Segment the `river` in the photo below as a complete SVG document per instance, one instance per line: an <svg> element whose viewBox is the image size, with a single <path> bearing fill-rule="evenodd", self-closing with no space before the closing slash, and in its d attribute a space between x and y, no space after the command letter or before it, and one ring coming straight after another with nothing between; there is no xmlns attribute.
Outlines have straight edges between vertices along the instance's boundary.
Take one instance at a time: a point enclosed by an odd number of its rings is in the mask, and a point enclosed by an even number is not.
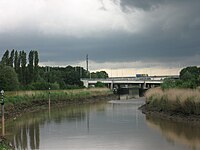
<svg viewBox="0 0 200 150"><path fill-rule="evenodd" d="M5 128L5 137L10 140L16 149L40 149L44 150L53 149L53 150L60 149L85 150L162 150L181 150L200 149L200 129L194 126L182 123L172 122L155 118L147 117L137 108L143 104L144 104L144 99L116 100L94 104L72 105L59 108L54 108L32 113L28 113L18 118L6 121Z"/></svg>

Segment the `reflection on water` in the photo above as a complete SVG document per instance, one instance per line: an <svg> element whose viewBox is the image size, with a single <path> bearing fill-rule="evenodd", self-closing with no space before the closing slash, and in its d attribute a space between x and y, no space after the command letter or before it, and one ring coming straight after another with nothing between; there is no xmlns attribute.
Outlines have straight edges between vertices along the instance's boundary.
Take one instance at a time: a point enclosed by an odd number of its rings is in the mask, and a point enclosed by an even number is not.
<svg viewBox="0 0 200 150"><path fill-rule="evenodd" d="M14 120L7 121L5 125L6 127L6 138L11 141L16 149L66 149L105 150L127 150L131 149L138 150L180 150L187 150L191 148L199 148L199 137L200 139L199 129L191 126L182 126L176 123L170 123L166 121L160 121L156 119L146 118L138 109L144 102L144 100L139 99L137 100L126 100L122 101L116 100L109 103L105 103L81 105L73 105L60 108L48 108L46 110L35 113L28 113ZM151 128L159 130L164 136L163 138L158 132L154 132ZM191 147L185 147L185 145L189 145Z"/></svg>
<svg viewBox="0 0 200 150"><path fill-rule="evenodd" d="M184 144L185 145L192 149L200 149L200 129L198 125L191 124L187 123L183 123L166 120L152 117L150 116L146 116L147 125L151 128L156 130L158 131L166 138L168 142Z"/></svg>
<svg viewBox="0 0 200 150"><path fill-rule="evenodd" d="M119 95L119 100L127 100L135 98L135 95L125 94L121 95Z"/></svg>
<svg viewBox="0 0 200 150"><path fill-rule="evenodd" d="M5 135L5 124L4 113L1 117L1 130L2 128L1 136L4 137Z"/></svg>
<svg viewBox="0 0 200 150"><path fill-rule="evenodd" d="M67 107L50 109L50 105L48 108L48 111L42 111L38 113L29 113L14 121L9 121L9 123L7 123L7 138L11 141L13 146L18 149L39 149L40 147L40 134L41 126L45 126L47 124L60 124L65 121L70 122L81 122L85 120L86 118L87 122L86 126L88 131L89 131L89 116L90 106L88 105L75 105L77 106L72 105ZM97 109L94 104L92 109L101 110L102 112L101 104L100 106L99 104Z"/></svg>

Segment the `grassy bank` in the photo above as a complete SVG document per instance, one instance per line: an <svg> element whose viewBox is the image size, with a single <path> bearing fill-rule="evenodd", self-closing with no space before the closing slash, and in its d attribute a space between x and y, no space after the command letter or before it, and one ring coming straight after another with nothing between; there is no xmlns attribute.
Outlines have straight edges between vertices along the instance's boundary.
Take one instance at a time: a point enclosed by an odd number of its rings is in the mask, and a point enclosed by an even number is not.
<svg viewBox="0 0 200 150"><path fill-rule="evenodd" d="M18 91L14 92L5 92L4 97L5 95L5 105L6 115L10 115L13 116L13 114L20 112L25 111L25 109L33 109L33 111L36 106L44 106L48 104L49 95L49 91ZM108 96L112 94L112 93L109 89L105 88L92 88L90 89L86 89L66 90L51 90L50 93L51 105L58 104L63 105L61 104L76 103L81 103L97 101L97 97L99 98Z"/></svg>
<svg viewBox="0 0 200 150"><path fill-rule="evenodd" d="M43 108L46 109L48 105L49 95L49 91L17 91L15 92L5 92L4 96L5 102L5 117L8 118L14 118L21 114L26 113L30 111L35 111L43 109ZM91 103L100 101L109 100L113 94L109 89L105 88L92 88L90 89L86 89L66 90L51 90L50 92L51 106L56 106L54 105L61 106L66 104L87 103ZM0 150L3 149L12 149L9 145L7 139L0 137Z"/></svg>
<svg viewBox="0 0 200 150"><path fill-rule="evenodd" d="M145 96L146 98L146 108L147 110L158 111L176 113L180 113L186 115L200 115L200 90L198 89L173 89L163 90L159 88L156 88L148 90Z"/></svg>

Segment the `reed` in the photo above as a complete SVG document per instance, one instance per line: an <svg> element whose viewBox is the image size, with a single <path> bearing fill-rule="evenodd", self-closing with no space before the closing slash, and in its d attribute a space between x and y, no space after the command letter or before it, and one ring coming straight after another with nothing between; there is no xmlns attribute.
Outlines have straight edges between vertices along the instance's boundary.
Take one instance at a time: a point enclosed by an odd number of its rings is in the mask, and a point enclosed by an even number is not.
<svg viewBox="0 0 200 150"><path fill-rule="evenodd" d="M174 89L163 90L160 88L156 88L148 90L145 96L146 98L147 109L159 111L167 111L179 113L188 114L200 115L200 90L198 89Z"/></svg>
<svg viewBox="0 0 200 150"><path fill-rule="evenodd" d="M28 104L33 103L44 104L48 102L49 96L49 91L50 93L51 102L54 103L58 101L66 101L81 100L83 101L84 99L96 96L105 96L111 94L111 92L109 89L103 88L94 88L92 89L85 89L67 90L53 90L47 91L49 90L39 91L24 91L6 92L5 95L5 104L8 105Z"/></svg>

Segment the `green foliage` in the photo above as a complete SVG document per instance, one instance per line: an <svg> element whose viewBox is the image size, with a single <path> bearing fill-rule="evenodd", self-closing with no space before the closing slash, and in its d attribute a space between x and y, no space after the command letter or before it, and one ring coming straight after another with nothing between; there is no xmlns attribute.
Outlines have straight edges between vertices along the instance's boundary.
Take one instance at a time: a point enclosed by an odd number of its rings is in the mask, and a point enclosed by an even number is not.
<svg viewBox="0 0 200 150"><path fill-rule="evenodd" d="M197 79L199 77L200 73L200 68L199 68L196 66L190 66L192 67L187 67L181 70L180 75L180 79L185 80L190 80L191 77Z"/></svg>
<svg viewBox="0 0 200 150"><path fill-rule="evenodd" d="M24 85L26 85L27 81L26 78L27 80L26 76L27 78L27 70L26 66L27 62L26 55L25 51L22 51L20 56L21 58L21 69L22 75L21 73L21 78L20 82Z"/></svg>
<svg viewBox="0 0 200 150"><path fill-rule="evenodd" d="M161 88L164 89L175 88L176 86L176 81L173 79L168 78L164 79L163 84L161 84Z"/></svg>
<svg viewBox="0 0 200 150"><path fill-rule="evenodd" d="M105 84L101 82L98 81L95 85L95 87L105 87Z"/></svg>
<svg viewBox="0 0 200 150"><path fill-rule="evenodd" d="M60 89L60 85L56 82L50 84L50 88L53 90L59 90Z"/></svg>
<svg viewBox="0 0 200 150"><path fill-rule="evenodd" d="M20 84L18 89L25 90L29 89L32 90L44 90L48 89L49 85L52 86L52 89L69 89L82 88L84 83L79 80L82 78L89 78L90 76L89 72L87 72L84 68L80 67L74 67L70 66L64 67L41 67L37 64L39 64L39 55L37 51L31 50L28 55L28 62L27 59L27 55L25 51L19 51L12 50L9 57L9 51L7 50L4 54L0 63L1 66L9 66L13 68ZM107 78L108 74L104 71L93 73L94 78Z"/></svg>
<svg viewBox="0 0 200 150"><path fill-rule="evenodd" d="M91 78L108 78L108 74L104 71L100 71L100 72L97 71L96 73L94 72L91 73Z"/></svg>
<svg viewBox="0 0 200 150"><path fill-rule="evenodd" d="M39 55L37 51L34 51L34 81L37 81L38 77L38 72L39 64L38 66L39 60Z"/></svg>
<svg viewBox="0 0 200 150"><path fill-rule="evenodd" d="M7 49L3 56L1 62L2 65L4 66L8 66L9 64L9 51Z"/></svg>
<svg viewBox="0 0 200 150"><path fill-rule="evenodd" d="M2 66L0 69L0 89L6 90L10 91L17 90L19 86L19 82L18 81L17 75L13 68L9 66Z"/></svg>
<svg viewBox="0 0 200 150"><path fill-rule="evenodd" d="M33 81L34 73L34 63L33 65L34 57L34 53L35 52L31 51L30 50L28 59L29 61L28 68L28 72L29 78L28 79L28 83L31 83Z"/></svg>
<svg viewBox="0 0 200 150"><path fill-rule="evenodd" d="M56 90L50 91L51 98L51 102L54 103L59 101L63 101L67 102L71 101L78 102L82 102L84 99L89 98L93 96L99 96L103 95L105 96L111 94L109 89L89 89L87 90L83 89L79 89L77 90ZM13 93L9 95L9 93L5 94L5 105L15 105L15 107L20 106L18 107L24 106L20 104L32 105L33 101L37 101L39 105L40 104L46 104L48 103L49 95L49 91L47 90L43 90L45 91L22 91L17 94L18 93L13 94ZM4 108L8 108L10 107L6 107ZM78 101L73 101L76 100Z"/></svg>
<svg viewBox="0 0 200 150"><path fill-rule="evenodd" d="M11 147L6 144L2 143L0 143L0 150L8 150L13 149Z"/></svg>
<svg viewBox="0 0 200 150"><path fill-rule="evenodd" d="M180 74L180 78L179 80L169 79L165 79L162 85L161 86L162 89L177 88L190 88L194 89L198 87L199 85L200 87L200 68L199 68L195 66L191 67L188 67L181 70Z"/></svg>
<svg viewBox="0 0 200 150"><path fill-rule="evenodd" d="M56 90L60 89L60 88L59 84L55 82L55 83L41 82L35 82L27 86L27 89L30 90L48 90L50 86L51 91L52 90Z"/></svg>
<svg viewBox="0 0 200 150"><path fill-rule="evenodd" d="M17 74L19 72L20 64L20 63L18 55L18 51L15 51L14 60L14 68Z"/></svg>
<svg viewBox="0 0 200 150"><path fill-rule="evenodd" d="M9 67L10 65L13 69L14 59L15 52L16 51L12 50L10 55L9 62Z"/></svg>

